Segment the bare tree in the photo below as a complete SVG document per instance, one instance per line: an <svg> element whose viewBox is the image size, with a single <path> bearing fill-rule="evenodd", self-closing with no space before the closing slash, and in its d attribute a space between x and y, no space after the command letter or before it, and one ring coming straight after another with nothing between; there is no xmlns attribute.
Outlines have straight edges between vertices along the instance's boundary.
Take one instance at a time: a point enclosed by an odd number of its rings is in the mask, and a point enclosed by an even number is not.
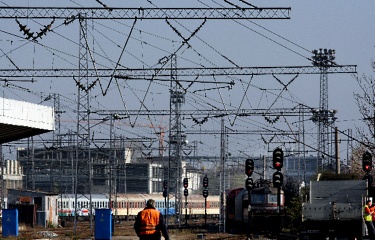
<svg viewBox="0 0 375 240"><path fill-rule="evenodd" d="M363 92L354 94L355 99L359 108L360 113L366 125L365 127L355 127L362 145L374 155L375 151L374 146L375 148L375 79L371 76L364 76L357 78L358 83L362 91ZM372 65L375 71L375 63L373 60Z"/></svg>

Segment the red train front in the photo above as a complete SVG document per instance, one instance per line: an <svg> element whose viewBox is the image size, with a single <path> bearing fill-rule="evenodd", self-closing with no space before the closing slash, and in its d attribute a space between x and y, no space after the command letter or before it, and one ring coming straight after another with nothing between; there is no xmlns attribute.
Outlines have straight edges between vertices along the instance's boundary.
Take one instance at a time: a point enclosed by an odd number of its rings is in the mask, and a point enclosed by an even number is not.
<svg viewBox="0 0 375 240"><path fill-rule="evenodd" d="M257 186L251 191L250 218L248 215L249 211L248 191L243 188L232 189L227 191L226 227L228 232L244 232L250 228L252 233L272 233L277 232L284 215L284 194L282 190L280 190L280 212L277 202L277 188L272 187L270 183L266 181L256 184ZM249 218L250 220L250 226L248 223Z"/></svg>

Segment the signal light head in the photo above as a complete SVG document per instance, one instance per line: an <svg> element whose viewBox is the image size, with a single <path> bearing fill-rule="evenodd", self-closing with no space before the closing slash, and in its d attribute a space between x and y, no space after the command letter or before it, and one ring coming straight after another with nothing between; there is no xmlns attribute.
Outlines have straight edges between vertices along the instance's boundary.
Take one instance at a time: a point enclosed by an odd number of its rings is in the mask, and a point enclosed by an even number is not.
<svg viewBox="0 0 375 240"><path fill-rule="evenodd" d="M254 161L251 159L246 159L245 164L245 173L249 178L252 174L254 169Z"/></svg>
<svg viewBox="0 0 375 240"><path fill-rule="evenodd" d="M204 189L203 192L203 197L206 198L208 197L209 193L207 189Z"/></svg>
<svg viewBox="0 0 375 240"><path fill-rule="evenodd" d="M184 178L183 181L183 186L185 189L188 188L188 178Z"/></svg>
<svg viewBox="0 0 375 240"><path fill-rule="evenodd" d="M280 148L276 148L273 152L273 167L276 169L280 171L283 166L283 157L284 159L283 150Z"/></svg>
<svg viewBox="0 0 375 240"><path fill-rule="evenodd" d="M370 172L372 169L372 154L369 152L365 152L362 157L362 163L363 171L368 172Z"/></svg>
<svg viewBox="0 0 375 240"><path fill-rule="evenodd" d="M248 191L251 191L253 188L253 184L254 186L253 181L254 180L250 177L248 177L245 182L245 186Z"/></svg>
<svg viewBox="0 0 375 240"><path fill-rule="evenodd" d="M283 174L280 172L275 172L273 175L273 183L274 187L281 187L283 184Z"/></svg>
<svg viewBox="0 0 375 240"><path fill-rule="evenodd" d="M203 187L206 188L208 187L208 178L206 175L203 179Z"/></svg>

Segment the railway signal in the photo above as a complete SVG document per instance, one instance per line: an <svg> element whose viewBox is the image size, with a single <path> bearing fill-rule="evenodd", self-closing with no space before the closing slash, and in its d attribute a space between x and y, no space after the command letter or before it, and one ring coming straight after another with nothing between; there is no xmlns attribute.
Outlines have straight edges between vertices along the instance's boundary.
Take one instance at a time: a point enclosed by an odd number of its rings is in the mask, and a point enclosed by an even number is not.
<svg viewBox="0 0 375 240"><path fill-rule="evenodd" d="M203 179L203 186L204 188L208 188L208 179L207 174Z"/></svg>
<svg viewBox="0 0 375 240"><path fill-rule="evenodd" d="M253 179L250 177L248 177L245 182L245 186L248 191L250 192L253 188Z"/></svg>
<svg viewBox="0 0 375 240"><path fill-rule="evenodd" d="M362 163L363 171L368 172L370 172L372 169L372 154L368 151L364 153L362 157Z"/></svg>
<svg viewBox="0 0 375 240"><path fill-rule="evenodd" d="M206 198L208 197L209 193L207 189L204 189L203 192L203 197Z"/></svg>
<svg viewBox="0 0 375 240"><path fill-rule="evenodd" d="M188 178L184 178L183 181L183 186L186 190L188 187Z"/></svg>
<svg viewBox="0 0 375 240"><path fill-rule="evenodd" d="M253 174L254 168L254 161L251 159L246 159L245 164L245 172L248 177L249 177Z"/></svg>
<svg viewBox="0 0 375 240"><path fill-rule="evenodd" d="M280 171L283 166L283 160L284 156L283 151L281 148L276 148L273 152L273 166L276 170Z"/></svg>
<svg viewBox="0 0 375 240"><path fill-rule="evenodd" d="M164 180L163 183L163 197L166 198L168 194L168 180Z"/></svg>
<svg viewBox="0 0 375 240"><path fill-rule="evenodd" d="M184 196L187 197L188 195L188 189L185 188L184 191Z"/></svg>
<svg viewBox="0 0 375 240"><path fill-rule="evenodd" d="M273 176L273 183L274 187L280 188L283 184L283 174L280 172L278 171L274 173Z"/></svg>

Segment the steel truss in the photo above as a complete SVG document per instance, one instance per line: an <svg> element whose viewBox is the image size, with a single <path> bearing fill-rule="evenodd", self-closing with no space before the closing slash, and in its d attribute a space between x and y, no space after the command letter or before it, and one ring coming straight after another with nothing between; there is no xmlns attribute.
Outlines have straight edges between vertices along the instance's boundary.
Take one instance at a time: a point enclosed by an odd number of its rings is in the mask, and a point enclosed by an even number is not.
<svg viewBox="0 0 375 240"><path fill-rule="evenodd" d="M238 116L298 116L303 113L306 114L312 114L315 109L307 107L302 108L298 107L293 108L284 108L262 109L247 109L225 110L184 110L180 109L178 113L184 116L194 115L199 116L220 117L231 115ZM172 114L170 110L99 110L95 111L92 111L92 113L101 114L117 114L122 117L134 115L143 115L150 116L154 115L159 116L168 115Z"/></svg>
<svg viewBox="0 0 375 240"><path fill-rule="evenodd" d="M207 68L178 68L174 69L178 77L199 76L222 76L257 75L268 75L272 74L279 75L308 74L321 74L319 67L311 66L282 66L278 67L229 67ZM151 68L149 69L117 69L114 75L113 73L113 69L87 69L87 77L113 77L125 79L139 79L147 77L151 78L156 76L170 78L171 68ZM2 78L17 77L39 77L41 78L46 77L50 78L53 77L57 78L66 77L76 77L80 75L79 69L0 69L0 75ZM327 69L327 74L340 73L357 73L356 65L339 65L337 66L333 66Z"/></svg>
<svg viewBox="0 0 375 240"><path fill-rule="evenodd" d="M32 18L36 19L47 18L74 20L79 16L83 16L87 19L114 19L118 20L133 19L290 19L291 7L275 8L80 8L70 7L66 8L60 7L8 7L0 7L0 18Z"/></svg>

